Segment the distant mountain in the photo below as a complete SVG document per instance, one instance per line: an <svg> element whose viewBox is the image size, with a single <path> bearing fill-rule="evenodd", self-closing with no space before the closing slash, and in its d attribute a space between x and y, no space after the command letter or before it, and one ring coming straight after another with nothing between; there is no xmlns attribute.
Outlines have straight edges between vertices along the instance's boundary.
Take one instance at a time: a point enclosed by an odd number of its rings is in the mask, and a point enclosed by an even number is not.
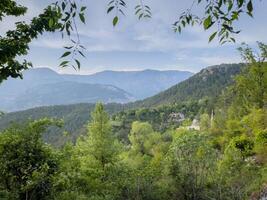
<svg viewBox="0 0 267 200"><path fill-rule="evenodd" d="M193 73L178 71L162 71L150 70L125 72L105 71L90 75L73 75L59 74L48 68L37 68L35 69L28 70L23 73L23 80L17 79L10 79L4 82L0 86L0 110L9 111L13 111L42 106L79 103L93 103L97 101L101 101L107 103L111 102L124 103L153 95L191 76Z"/></svg>
<svg viewBox="0 0 267 200"><path fill-rule="evenodd" d="M191 100L198 100L205 97L212 98L216 98L222 91L224 89L233 82L233 77L241 72L243 64L222 64L220 65L211 66L201 70L201 71L188 79L180 83L175 85L168 89L154 96L148 98L144 100L135 102L131 104L130 102L131 107L151 107L164 104L169 104L177 102L181 102Z"/></svg>
<svg viewBox="0 0 267 200"><path fill-rule="evenodd" d="M154 96L141 101L125 104L107 104L106 109L111 115L123 110L136 109L142 107L146 107L148 108L160 105L169 104L176 102L182 102L190 100L198 100L205 97L211 98L215 98L233 81L233 77L241 72L242 68L242 64L223 64L221 65L213 66L202 70L190 78ZM85 128L84 126L90 117L89 113L94 109L94 104L77 104L73 105L66 105L58 106L40 107L19 112L7 113L0 117L0 130L8 126L13 122L18 123L30 119L39 119L45 117L65 119L65 128L63 128L72 134L64 139L62 135L62 130L54 129L45 136L48 142L59 145L70 139L74 141L80 134L85 132Z"/></svg>
<svg viewBox="0 0 267 200"><path fill-rule="evenodd" d="M193 75L193 73L186 71L182 71L170 70L166 71L148 70L142 71L105 71L90 75L63 75L68 80L86 83L109 84L120 88L128 92L133 95L137 99L143 99L149 97L158 93L180 82L185 80Z"/></svg>
<svg viewBox="0 0 267 200"><path fill-rule="evenodd" d="M100 101L107 103L113 102L124 103L134 100L133 96L125 91L115 86L110 85L83 83L66 80L63 76L49 69L43 68L25 71L23 80L17 79L10 79L4 82L0 87L0 110L7 111L11 111L22 110L40 106L59 105L63 104L86 103L93 103Z"/></svg>

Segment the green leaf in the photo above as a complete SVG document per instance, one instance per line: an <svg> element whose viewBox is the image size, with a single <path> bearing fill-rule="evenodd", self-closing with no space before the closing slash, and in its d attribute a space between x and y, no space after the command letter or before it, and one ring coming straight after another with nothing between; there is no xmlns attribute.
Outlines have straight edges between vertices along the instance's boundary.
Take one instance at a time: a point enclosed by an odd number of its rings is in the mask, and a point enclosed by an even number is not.
<svg viewBox="0 0 267 200"><path fill-rule="evenodd" d="M72 46L64 46L65 49L72 49L74 47Z"/></svg>
<svg viewBox="0 0 267 200"><path fill-rule="evenodd" d="M178 26L178 32L181 33L181 26Z"/></svg>
<svg viewBox="0 0 267 200"><path fill-rule="evenodd" d="M107 13L111 12L114 8L114 6L112 6L108 8Z"/></svg>
<svg viewBox="0 0 267 200"><path fill-rule="evenodd" d="M217 32L214 32L209 38L209 42L210 42L214 39L217 34Z"/></svg>
<svg viewBox="0 0 267 200"><path fill-rule="evenodd" d="M230 39L234 44L236 41L232 36Z"/></svg>
<svg viewBox="0 0 267 200"><path fill-rule="evenodd" d="M80 51L78 51L81 56L85 57L85 55Z"/></svg>
<svg viewBox="0 0 267 200"><path fill-rule="evenodd" d="M119 8L119 12L123 15L125 16L125 13L120 9Z"/></svg>
<svg viewBox="0 0 267 200"><path fill-rule="evenodd" d="M113 26L115 27L117 24L119 19L118 16L115 16L113 20Z"/></svg>
<svg viewBox="0 0 267 200"><path fill-rule="evenodd" d="M232 8L233 6L233 2L231 1L229 1L228 9L228 13Z"/></svg>
<svg viewBox="0 0 267 200"><path fill-rule="evenodd" d="M244 0L238 0L238 7L241 8L243 6Z"/></svg>
<svg viewBox="0 0 267 200"><path fill-rule="evenodd" d="M54 24L54 22L53 18L50 18L49 21L49 27L52 28Z"/></svg>
<svg viewBox="0 0 267 200"><path fill-rule="evenodd" d="M60 58L66 57L67 56L71 54L71 52L70 51L66 51Z"/></svg>
<svg viewBox="0 0 267 200"><path fill-rule="evenodd" d="M239 13L237 12L233 12L232 15L232 20L237 20L239 16Z"/></svg>
<svg viewBox="0 0 267 200"><path fill-rule="evenodd" d="M66 6L65 1L64 3L63 1L61 6L63 11L65 10Z"/></svg>
<svg viewBox="0 0 267 200"><path fill-rule="evenodd" d="M60 66L63 66L67 64L68 63L70 62L68 61L64 61L60 63Z"/></svg>
<svg viewBox="0 0 267 200"><path fill-rule="evenodd" d="M247 5L247 9L249 13L252 13L253 9L252 1L250 0Z"/></svg>
<svg viewBox="0 0 267 200"><path fill-rule="evenodd" d="M136 15L143 9L140 8L136 10L135 15Z"/></svg>
<svg viewBox="0 0 267 200"><path fill-rule="evenodd" d="M203 26L204 24L204 28L205 30L209 28L212 24L211 16L208 16L204 21Z"/></svg>
<svg viewBox="0 0 267 200"><path fill-rule="evenodd" d="M79 15L81 22L83 22L85 25L85 18L83 13L79 13Z"/></svg>
<svg viewBox="0 0 267 200"><path fill-rule="evenodd" d="M80 69L80 63L76 58L75 61L77 65L78 69Z"/></svg>
<svg viewBox="0 0 267 200"><path fill-rule="evenodd" d="M108 5L108 6L114 3L114 0L113 0L109 2Z"/></svg>
<svg viewBox="0 0 267 200"><path fill-rule="evenodd" d="M82 12L88 7L84 6L82 7L81 8L81 12Z"/></svg>

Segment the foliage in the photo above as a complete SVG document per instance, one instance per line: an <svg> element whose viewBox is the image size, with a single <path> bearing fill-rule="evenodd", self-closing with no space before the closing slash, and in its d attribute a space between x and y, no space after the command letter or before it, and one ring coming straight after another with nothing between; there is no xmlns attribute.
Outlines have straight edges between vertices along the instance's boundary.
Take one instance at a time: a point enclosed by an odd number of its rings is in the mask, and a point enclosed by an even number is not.
<svg viewBox="0 0 267 200"><path fill-rule="evenodd" d="M47 145L42 142L42 134L47 127L51 125L60 125L60 123L56 121L45 119L29 123L24 126L15 126L3 131L0 135L0 193L5 192L9 199L45 199L50 194L52 187L52 178L58 167L58 160L55 152Z"/></svg>
<svg viewBox="0 0 267 200"><path fill-rule="evenodd" d="M78 53L83 56L82 50L84 47L80 43L78 31L76 25L76 13L78 13L81 21L84 22L84 11L86 7L82 6L79 11L77 4L72 0L60 0L46 7L41 14L33 18L29 24L22 21L16 23L16 27L15 30L8 30L4 36L0 36L0 83L10 77L16 78L18 77L22 78L21 72L32 66L32 64L25 60L22 63L17 60L17 57L28 53L29 48L29 44L32 40L37 38L45 32L51 32L60 31L64 36L64 32L69 37L73 45L64 48L68 50L60 57L63 58L72 55L74 56ZM27 12L27 8L18 4L15 0L5 0L1 2L0 11L0 21L2 21L5 16L22 16ZM72 60L79 69L80 67L80 62L76 59ZM63 61L59 66L65 67L70 61ZM71 33L74 31L77 35L76 39L72 38Z"/></svg>
<svg viewBox="0 0 267 200"><path fill-rule="evenodd" d="M179 130L175 136L171 145L170 150L170 175L174 182L174 196L178 196L181 199L206 199L210 198L208 190L210 190L209 186L214 184L213 179L214 174L216 167L217 154L215 149L213 149L206 135L202 133L192 131Z"/></svg>
<svg viewBox="0 0 267 200"><path fill-rule="evenodd" d="M217 30L211 34L209 38L209 43L217 36L221 44L228 42L235 42L234 35L240 33L240 30L236 30L234 23L239 20L242 14L246 14L253 18L253 6L254 0L243 1L245 0L228 0L230 1L220 0L216 1L210 0L194 0L190 8L181 14L178 20L174 24L174 30L177 32L181 32L184 27L192 25L199 24L203 25L204 30L212 29L213 27L217 27ZM203 6L204 8L203 17L198 15L194 14L193 9L194 7L198 7Z"/></svg>
<svg viewBox="0 0 267 200"><path fill-rule="evenodd" d="M253 7L255 1L251 0L246 1L242 0L228 0L230 1L220 0L216 1L210 0L192 0L192 5L187 9L179 15L178 19L173 24L173 28L175 32L181 33L184 28L188 26L193 26L197 24L202 25L204 30L210 30L217 26L217 31L212 33L209 38L209 43L217 36L221 44L228 42L235 42L234 34L240 34L240 30L236 30L235 22L238 21L242 14L246 14L251 17L253 17L254 10ZM116 26L119 20L120 15L126 16L123 10L127 7L127 1L121 0L111 0L108 5L107 13L114 11L115 15L113 18L113 26ZM146 18L152 18L152 13L151 8L145 4L145 0L140 0L138 5L135 6L135 14L139 19ZM201 8L201 15L195 14L193 10L196 7Z"/></svg>
<svg viewBox="0 0 267 200"><path fill-rule="evenodd" d="M30 199L30 195L35 199L51 199L126 200L174 200L179 199L186 200L207 199L230 200L259 199L263 198L267 180L267 158L266 149L267 139L266 106L265 93L253 91L250 85L255 86L257 91L265 91L265 86L262 79L265 75L265 62L261 62L254 59L221 95L216 96L216 103L212 103L212 114L208 108L207 99L193 102L185 102L151 108L140 108L133 110L124 110L112 116L112 121L104 108L104 104L97 103L91 115L87 133L79 138L75 144L68 143L58 150L53 149L43 142L41 136L47 126L52 125L55 121L46 119L31 122L23 126L15 126L2 131L0 135L0 197L7 199ZM48 114L62 116L69 112L75 112L78 116L82 109L88 116L88 109L87 104L57 107L61 112L49 110ZM175 127L171 122L161 131L157 130L170 115L181 116L173 112L184 112L184 121L177 123ZM132 105L122 106L115 104L106 106L110 114L122 109L130 109ZM200 119L200 131L190 129L188 125L195 118ZM246 50L244 56L255 58L251 52ZM123 143L118 140L127 137L127 142ZM124 136L120 135L121 130L126 131ZM241 95L236 95L237 91L242 91ZM211 70L205 73L215 73ZM252 91L254 96L249 96Z"/></svg>
<svg viewBox="0 0 267 200"><path fill-rule="evenodd" d="M135 102L133 106L146 107L150 107L159 105L164 104L171 104L179 102L184 102L192 100L194 101L207 98L211 101L207 103L213 103L216 99L221 93L223 89L233 83L232 78L236 75L240 73L244 65L242 64L223 64L221 65L208 67L202 70L198 73L186 80L158 94L142 101ZM207 108L212 105L206 105Z"/></svg>

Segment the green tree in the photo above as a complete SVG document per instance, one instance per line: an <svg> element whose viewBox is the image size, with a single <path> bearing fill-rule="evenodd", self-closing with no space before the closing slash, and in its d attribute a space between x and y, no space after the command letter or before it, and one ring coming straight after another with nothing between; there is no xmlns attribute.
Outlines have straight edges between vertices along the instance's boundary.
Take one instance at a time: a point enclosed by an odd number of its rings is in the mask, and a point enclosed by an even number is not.
<svg viewBox="0 0 267 200"><path fill-rule="evenodd" d="M128 173L129 175L125 187L125 195L126 199L133 200L139 200L144 199L156 200L163 199L167 198L167 189L166 180L162 171L163 169L163 163L168 147L168 143L164 142L161 134L153 131L152 127L149 123L145 122L137 122L133 122L132 127L129 138L131 145L129 151L125 152L125 156L124 161L129 170Z"/></svg>
<svg viewBox="0 0 267 200"><path fill-rule="evenodd" d="M27 200L34 199L46 199L50 194L52 187L52 178L58 169L58 160L54 150L42 141L42 134L49 125L61 125L59 122L47 119L43 119L29 123L23 126L14 126L0 133L0 192L5 193L7 199L23 199Z"/></svg>
<svg viewBox="0 0 267 200"><path fill-rule="evenodd" d="M266 104L267 100L267 66L266 59L267 61L267 45L262 43L258 43L259 52L256 52L245 44L241 47L239 49L243 58L247 63L246 67L245 67L243 72L235 78L235 82L230 89L229 93L231 105L229 110L229 114L233 117L239 119L250 112L250 110L254 108L259 109L263 109Z"/></svg>
<svg viewBox="0 0 267 200"><path fill-rule="evenodd" d="M172 190L173 199L196 200L194 199L208 199L214 197L210 186L214 186L214 176L216 168L217 153L215 149L213 149L206 135L202 133L194 131L189 131L180 129L176 134L170 147L169 154L169 175L172 180L172 184L170 186Z"/></svg>
<svg viewBox="0 0 267 200"><path fill-rule="evenodd" d="M200 117L200 129L203 131L207 131L211 126L211 120L208 114L204 113L206 114L202 114Z"/></svg>
<svg viewBox="0 0 267 200"><path fill-rule="evenodd" d="M223 153L222 158L218 163L218 170L217 183L218 189L216 193L217 195L217 199L235 199L239 200L243 199L247 199L254 190L259 188L261 184L262 179L259 168L254 162L254 160L250 157L253 146L253 141L245 136L239 136L241 137L236 137L231 140L225 149Z"/></svg>
<svg viewBox="0 0 267 200"><path fill-rule="evenodd" d="M18 56L27 55L29 48L29 44L32 40L37 38L45 32L54 32L58 31L65 35L69 36L73 44L72 46L64 47L67 51L61 56L63 57L79 54L83 55L82 51L83 47L80 43L79 36L73 38L71 33L78 33L75 19L79 16L81 21L84 22L84 11L86 7L77 5L74 0L61 0L54 3L45 8L42 13L32 19L28 25L23 21L17 22L15 30L8 30L4 36L0 36L0 83L10 77L16 78L18 77L22 78L21 72L32 66L31 63L25 60L22 62L18 61ZM13 16L17 17L23 15L27 12L28 8L19 4L13 0L2 0L0 7L0 21L2 21L5 16ZM80 66L80 62L76 59L72 60L78 69ZM63 61L60 66L64 67L68 64L71 65L70 61Z"/></svg>
<svg viewBox="0 0 267 200"><path fill-rule="evenodd" d="M88 135L84 138L79 139L75 148L74 153L78 160L80 164L80 170L82 182L85 184L81 186L81 191L88 195L88 199L116 199L119 194L119 189L118 185L119 179L119 173L120 167L118 163L119 156L120 150L120 145L116 139L115 139L111 130L111 126L108 114L104 111L104 107L102 103L97 103L94 111L92 112L91 121L88 126Z"/></svg>

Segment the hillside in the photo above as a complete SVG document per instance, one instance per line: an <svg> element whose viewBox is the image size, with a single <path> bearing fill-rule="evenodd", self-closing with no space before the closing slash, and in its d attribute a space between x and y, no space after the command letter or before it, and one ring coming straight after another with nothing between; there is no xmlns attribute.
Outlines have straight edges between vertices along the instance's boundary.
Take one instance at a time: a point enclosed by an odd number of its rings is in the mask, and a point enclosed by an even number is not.
<svg viewBox="0 0 267 200"><path fill-rule="evenodd" d="M39 119L47 117L47 118L62 119L64 120L64 128L56 128L50 129L44 137L46 142L51 143L57 146L64 144L64 142L68 140L75 141L78 135L80 135L85 132L85 126L89 120L90 114L94 108L94 104L83 103L85 104L62 105L54 106L41 107L30 109L23 111L8 113L1 117L0 114L0 130L13 124L23 123L29 120ZM113 104L111 103L106 106L107 113L108 112L111 114L122 110L123 106L120 104ZM65 131L71 134L67 135L69 136L64 136L63 133Z"/></svg>
<svg viewBox="0 0 267 200"><path fill-rule="evenodd" d="M117 113L121 111L146 107L148 108L161 105L185 102L189 100L193 100L197 101L202 98L206 97L210 98L214 98L220 94L223 89L232 82L232 78L241 71L241 64L234 64L228 65L222 64L224 65L213 66L202 70L187 80L184 81L159 94L147 99L133 103L123 104L107 104L106 107L107 111L111 114ZM77 137L79 135L84 132L84 126L89 119L89 115L95 104L76 104L73 105L42 107L27 110L20 112L15 112L6 114L0 118L0 130L6 127L13 122L22 122L28 119L39 119L45 117L49 117L63 119L65 122L65 128L54 130L46 135L46 140L55 144L62 144L65 140L70 139L74 141ZM64 139L60 136L64 130L68 131L71 135ZM134 120L136 116L131 116L133 118L130 121ZM159 111L155 110L149 114ZM130 116L130 112L125 116ZM175 111L178 108L174 107ZM171 113L171 110L167 111Z"/></svg>
<svg viewBox="0 0 267 200"><path fill-rule="evenodd" d="M188 79L180 83L175 85L168 89L156 95L141 101L134 102L133 104L128 104L134 107L151 107L164 104L171 104L177 102L182 102L192 100L198 100L204 97L212 98L216 98L221 92L227 86L232 83L234 76L241 72L242 64L220 64L222 65L211 66L201 70L201 71Z"/></svg>

